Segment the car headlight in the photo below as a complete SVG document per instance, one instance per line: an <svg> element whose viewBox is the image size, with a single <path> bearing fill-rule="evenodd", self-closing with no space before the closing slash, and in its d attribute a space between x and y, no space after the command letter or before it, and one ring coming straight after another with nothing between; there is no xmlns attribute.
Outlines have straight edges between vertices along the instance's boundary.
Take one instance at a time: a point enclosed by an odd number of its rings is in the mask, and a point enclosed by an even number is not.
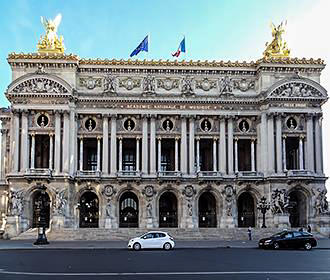
<svg viewBox="0 0 330 280"><path fill-rule="evenodd" d="M272 241L273 240L265 240L264 243L266 245L270 244Z"/></svg>

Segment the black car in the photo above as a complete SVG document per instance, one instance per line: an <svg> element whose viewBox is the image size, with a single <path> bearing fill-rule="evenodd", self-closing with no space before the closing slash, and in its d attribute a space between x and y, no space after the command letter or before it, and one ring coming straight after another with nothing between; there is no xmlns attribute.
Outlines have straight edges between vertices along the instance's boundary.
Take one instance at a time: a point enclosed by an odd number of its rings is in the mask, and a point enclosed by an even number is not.
<svg viewBox="0 0 330 280"><path fill-rule="evenodd" d="M271 248L275 249L286 248L303 248L307 250L309 250L317 246L317 242L316 240L311 233L306 232L302 231L282 231L282 232L275 234L268 238L264 238L259 241L259 248Z"/></svg>

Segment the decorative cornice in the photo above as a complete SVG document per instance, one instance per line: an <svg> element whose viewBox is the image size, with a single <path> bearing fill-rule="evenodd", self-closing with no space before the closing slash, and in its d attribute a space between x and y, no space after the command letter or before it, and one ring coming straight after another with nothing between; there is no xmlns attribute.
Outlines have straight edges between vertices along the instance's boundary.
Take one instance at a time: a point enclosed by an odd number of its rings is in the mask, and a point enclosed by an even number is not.
<svg viewBox="0 0 330 280"><path fill-rule="evenodd" d="M8 60L17 59L33 59L40 60L38 59L47 60L54 60L52 59L59 60L74 61L78 61L80 60L79 56L76 55L71 53L71 54L48 53L26 53L28 54L21 53L17 53L13 52L8 55Z"/></svg>

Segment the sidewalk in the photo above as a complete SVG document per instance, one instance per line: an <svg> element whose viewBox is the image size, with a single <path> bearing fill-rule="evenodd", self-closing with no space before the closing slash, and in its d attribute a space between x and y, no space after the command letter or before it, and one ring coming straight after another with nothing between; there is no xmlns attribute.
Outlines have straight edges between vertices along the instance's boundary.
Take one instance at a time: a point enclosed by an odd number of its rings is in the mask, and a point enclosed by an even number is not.
<svg viewBox="0 0 330 280"><path fill-rule="evenodd" d="M127 241L50 241L50 244L48 245L37 246L32 244L36 241L34 240L0 240L0 250L23 249L127 249ZM242 241L228 241L220 240L216 241L212 240L205 240L187 241L177 240L175 248L239 248L257 248L259 243L255 240L249 241L248 240ZM318 239L318 245L316 249L330 249L330 239L324 239Z"/></svg>

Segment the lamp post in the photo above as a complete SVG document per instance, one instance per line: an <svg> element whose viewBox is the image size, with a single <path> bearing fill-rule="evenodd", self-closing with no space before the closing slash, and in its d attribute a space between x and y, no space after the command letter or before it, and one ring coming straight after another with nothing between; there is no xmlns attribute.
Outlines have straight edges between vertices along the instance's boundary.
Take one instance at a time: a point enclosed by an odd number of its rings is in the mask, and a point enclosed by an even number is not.
<svg viewBox="0 0 330 280"><path fill-rule="evenodd" d="M264 195L260 200L257 206L257 209L260 210L263 216L263 219L262 228L266 228L265 221L265 215L266 213L270 208L269 202L268 204Z"/></svg>
<svg viewBox="0 0 330 280"><path fill-rule="evenodd" d="M38 231L38 235L37 239L34 243L34 245L45 245L50 243L47 241L46 232L45 234L46 222L46 215L45 211L46 209L46 205L48 202L46 199L46 191L45 193L46 187L43 186L41 190L41 196L37 206L36 212L37 212L38 219L37 223Z"/></svg>

